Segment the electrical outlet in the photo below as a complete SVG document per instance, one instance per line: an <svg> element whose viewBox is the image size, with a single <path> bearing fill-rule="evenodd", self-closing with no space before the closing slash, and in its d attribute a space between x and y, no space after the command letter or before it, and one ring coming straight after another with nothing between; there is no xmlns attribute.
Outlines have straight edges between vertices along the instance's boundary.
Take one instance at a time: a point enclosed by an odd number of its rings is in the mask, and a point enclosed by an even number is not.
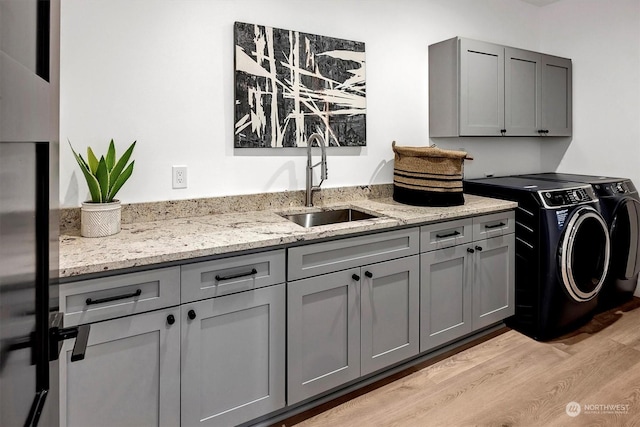
<svg viewBox="0 0 640 427"><path fill-rule="evenodd" d="M187 188L187 166L172 166L172 188L174 189Z"/></svg>

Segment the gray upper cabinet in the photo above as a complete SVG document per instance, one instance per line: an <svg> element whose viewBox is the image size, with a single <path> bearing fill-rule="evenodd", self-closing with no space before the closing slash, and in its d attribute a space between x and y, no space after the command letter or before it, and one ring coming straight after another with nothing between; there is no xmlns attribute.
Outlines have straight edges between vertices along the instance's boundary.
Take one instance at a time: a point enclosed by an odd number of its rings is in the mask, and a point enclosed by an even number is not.
<svg viewBox="0 0 640 427"><path fill-rule="evenodd" d="M546 55L542 55L542 128L547 136L572 136L572 61L569 59Z"/></svg>
<svg viewBox="0 0 640 427"><path fill-rule="evenodd" d="M454 38L429 46L429 105L430 137L485 136L570 136L572 131L571 78L571 60L485 42L460 38Z"/></svg>
<svg viewBox="0 0 640 427"><path fill-rule="evenodd" d="M460 77L459 108L460 120L459 129L460 135L474 135L483 136L500 135L504 125L504 48L488 43L473 40L461 39L459 47L460 51Z"/></svg>
<svg viewBox="0 0 640 427"><path fill-rule="evenodd" d="M506 47L505 52L505 135L532 136L538 136L541 129L541 96L542 74L541 54L529 51Z"/></svg>

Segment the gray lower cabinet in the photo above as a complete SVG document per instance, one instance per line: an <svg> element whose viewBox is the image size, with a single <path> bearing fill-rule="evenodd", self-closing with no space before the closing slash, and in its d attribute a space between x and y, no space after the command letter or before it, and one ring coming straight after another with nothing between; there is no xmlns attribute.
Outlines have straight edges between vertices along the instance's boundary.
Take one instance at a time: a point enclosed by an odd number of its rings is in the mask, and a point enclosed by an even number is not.
<svg viewBox="0 0 640 427"><path fill-rule="evenodd" d="M464 244L420 254L421 281L420 304L421 308L420 327L420 352L426 351L451 341L472 331L472 259L467 251L472 245Z"/></svg>
<svg viewBox="0 0 640 427"><path fill-rule="evenodd" d="M421 284L420 297L420 351L424 352L445 344L470 333L501 321L515 313L515 217L513 212L509 211L460 220L423 226L421 232L422 247L429 251L420 255ZM458 232L457 236L462 244L448 237L455 231L467 227L472 229L472 238L466 238L467 232Z"/></svg>
<svg viewBox="0 0 640 427"><path fill-rule="evenodd" d="M416 355L419 349L419 258L414 256L382 262L290 282L287 286L288 337L287 404L293 404Z"/></svg>
<svg viewBox="0 0 640 427"><path fill-rule="evenodd" d="M180 419L180 309L175 307L94 323L91 326L85 358L71 363L71 354L75 340L65 340L60 357L60 426L96 427L131 426L179 426Z"/></svg>
<svg viewBox="0 0 640 427"><path fill-rule="evenodd" d="M181 426L230 426L239 424L281 408L285 406L285 337L286 325L285 284L271 286L210 299L188 303L181 306L182 329L181 350Z"/></svg>
<svg viewBox="0 0 640 427"><path fill-rule="evenodd" d="M474 251L473 294L472 298L473 304L472 325L475 330L491 325L513 315L515 311L515 234L507 234L507 235L485 239L474 242Z"/></svg>
<svg viewBox="0 0 640 427"><path fill-rule="evenodd" d="M287 283L287 403L290 405L360 377L360 326L359 267Z"/></svg>
<svg viewBox="0 0 640 427"><path fill-rule="evenodd" d="M417 354L419 349L419 258L418 255L366 266L361 268L361 375L365 375L406 359Z"/></svg>

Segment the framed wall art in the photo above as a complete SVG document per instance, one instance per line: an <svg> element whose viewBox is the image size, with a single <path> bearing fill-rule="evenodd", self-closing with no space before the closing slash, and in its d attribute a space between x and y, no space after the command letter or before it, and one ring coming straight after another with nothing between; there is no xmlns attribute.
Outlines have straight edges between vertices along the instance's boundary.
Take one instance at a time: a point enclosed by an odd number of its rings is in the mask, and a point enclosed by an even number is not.
<svg viewBox="0 0 640 427"><path fill-rule="evenodd" d="M329 146L366 146L366 96L365 73L365 43L252 24L235 22L234 27L235 61L235 115L234 148L247 148L306 147L307 138L314 132L320 132Z"/></svg>

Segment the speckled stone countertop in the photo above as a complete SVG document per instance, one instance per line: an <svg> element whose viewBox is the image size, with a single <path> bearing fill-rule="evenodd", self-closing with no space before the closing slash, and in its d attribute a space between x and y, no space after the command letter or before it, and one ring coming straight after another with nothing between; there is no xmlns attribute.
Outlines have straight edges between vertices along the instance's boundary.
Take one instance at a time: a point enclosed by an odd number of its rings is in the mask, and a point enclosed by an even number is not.
<svg viewBox="0 0 640 427"><path fill-rule="evenodd" d="M324 204L324 208L351 207L379 216L371 219L305 228L277 215L283 212L302 212L320 208L284 207L253 211L216 214L128 223L123 223L120 234L102 238L82 238L77 230L63 230L60 239L60 277L65 278L176 261L268 247L384 229L407 225L415 225L512 209L518 205L513 202L465 194L465 205L451 207L419 207L400 204L388 197L376 199L351 200Z"/></svg>

